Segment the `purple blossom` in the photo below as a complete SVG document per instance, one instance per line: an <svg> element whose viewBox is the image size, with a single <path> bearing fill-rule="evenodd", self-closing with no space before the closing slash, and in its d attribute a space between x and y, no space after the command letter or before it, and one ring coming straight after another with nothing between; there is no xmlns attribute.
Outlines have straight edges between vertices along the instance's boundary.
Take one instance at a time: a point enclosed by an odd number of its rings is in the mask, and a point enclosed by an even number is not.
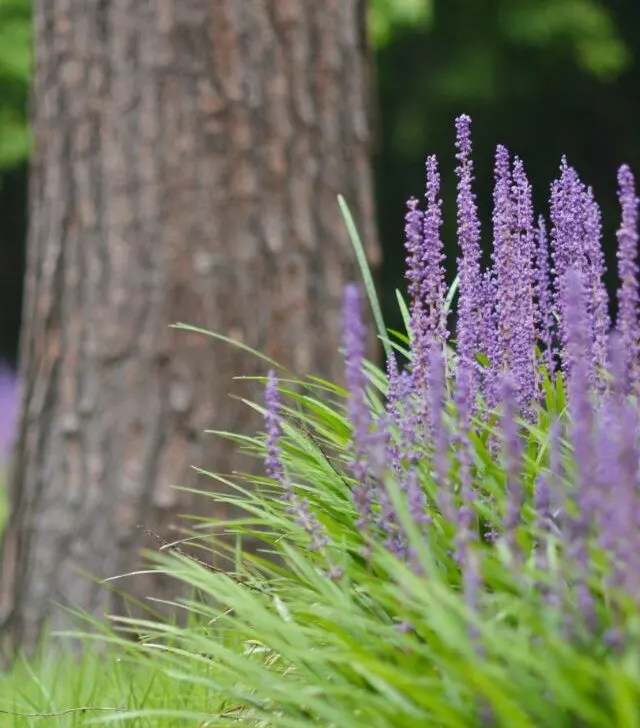
<svg viewBox="0 0 640 728"><path fill-rule="evenodd" d="M540 340L544 347L545 362L548 375L552 379L555 371L553 345L553 304L549 264L549 249L545 222L543 216L539 216L536 234L536 254L535 259L537 311L536 315Z"/></svg>
<svg viewBox="0 0 640 728"><path fill-rule="evenodd" d="M608 297L603 279L606 271L601 243L602 234L600 209L594 198L592 189L588 188L582 196L583 212L583 240L584 254L587 260L586 264L588 280L589 309L591 316L593 332L593 341L592 358L593 372L597 382L602 386L603 378L607 363L607 337L610 326L610 320L608 310Z"/></svg>
<svg viewBox="0 0 640 728"><path fill-rule="evenodd" d="M384 536L383 545L401 559L406 559L407 555L406 539L401 529L395 507L384 483L376 492L379 509L378 508L376 524ZM391 464L391 468L396 475L400 473L402 468L399 450L395 441L395 429L392 424L392 419L388 412L379 417L377 430L372 434L372 450L381 452L380 462L373 465L379 470L376 474L382 481L387 463Z"/></svg>
<svg viewBox="0 0 640 728"><path fill-rule="evenodd" d="M555 303L559 316L559 331L562 348L566 348L568 335L563 299L564 278L570 267L584 275L584 292L589 332L588 356L591 362L590 377L601 385L606 364L606 338L609 327L608 300L603 279L605 273L604 258L601 246L601 215L599 207L595 201L592 189L584 186L574 169L569 166L563 157L560 179L553 183L551 196L552 238L552 254L555 278ZM563 367L567 366L567 357L563 355Z"/></svg>
<svg viewBox="0 0 640 728"><path fill-rule="evenodd" d="M278 388L278 381L274 370L269 370L265 391L265 403L266 407L265 416L266 440L265 444L266 452L265 468L268 476L282 486L286 486L286 481L280 443L282 432L280 409L280 396Z"/></svg>
<svg viewBox="0 0 640 728"><path fill-rule="evenodd" d="M443 265L445 258L443 245L440 234L442 223L441 201L439 197L440 187L440 178L438 167L437 158L433 155L427 158L426 167L426 191L425 196L427 205L424 220L424 256L423 261L425 272L423 284L422 296L428 310L428 330L435 341L442 347L448 338L447 323L447 314L445 310L445 300L446 292L445 271Z"/></svg>
<svg viewBox="0 0 640 728"><path fill-rule="evenodd" d="M598 436L598 486L600 490L600 514L598 541L612 559L612 566L609 585L615 588L621 588L640 605L640 512L637 489L640 472L640 451L638 445L640 421L637 407L623 396L613 393L606 400L601 412Z"/></svg>
<svg viewBox="0 0 640 728"><path fill-rule="evenodd" d="M489 409L495 407L498 402L497 384L502 366L502 351L499 335L499 320L496 303L498 295L495 272L491 267L482 273L483 315L480 321L480 349L486 356L489 364L481 370L481 377L482 393Z"/></svg>
<svg viewBox="0 0 640 728"><path fill-rule="evenodd" d="M512 193L515 217L515 241L518 266L519 309L518 330L513 342L513 374L515 381L518 401L523 414L530 414L529 409L536 395L535 345L537 336L534 302L535 290L535 280L534 263L535 257L534 218L532 195L532 190L521 160L517 156L514 161Z"/></svg>
<svg viewBox="0 0 640 728"><path fill-rule="evenodd" d="M505 147L498 146L495 159L495 184L493 196L494 205L493 220L494 231L493 252L493 273L496 291L495 302L498 324L498 359L495 364L499 372L512 369L513 341L518 329L518 297L519 293L517 252L514 237L514 211L510 192L511 188L511 177L509 153Z"/></svg>
<svg viewBox="0 0 640 728"><path fill-rule="evenodd" d="M561 306L562 280L568 269L572 267L582 271L582 232L581 214L583 186L577 174L576 170L568 165L567 159L563 156L560 168L560 178L552 182L550 203L552 224L551 237L551 247L555 278L555 305L559 310Z"/></svg>
<svg viewBox="0 0 640 728"><path fill-rule="evenodd" d="M463 586L466 602L472 609L476 606L480 577L478 560L474 550L474 544L477 540L476 513L475 515L476 493L474 486L472 470L473 464L472 444L470 439L471 425L471 372L464 364L458 367L454 399L458 414L458 424L455 442L459 467L460 506L457 513L456 558L462 570Z"/></svg>
<svg viewBox="0 0 640 728"><path fill-rule="evenodd" d="M554 305L559 317L558 325L560 342L563 350L562 363L565 372L568 362L565 350L568 335L564 305L565 276L570 268L580 272L584 272L584 264L582 247L583 227L581 223L582 197L583 187L575 170L568 166L566 158L562 158L560 178L552 184L551 193L551 252L553 263L554 287Z"/></svg>
<svg viewBox="0 0 640 728"><path fill-rule="evenodd" d="M640 349L638 274L638 198L636 193L634 176L629 167L625 165L618 170L619 199L622 213L621 225L617 233L618 245L618 272L620 280L620 286L617 293L619 307L617 321L617 328L622 337L627 358L626 363L634 390L638 388L640 376L638 361Z"/></svg>
<svg viewBox="0 0 640 728"><path fill-rule="evenodd" d="M412 352L414 381L416 392L424 399L426 395L425 353L428 347L428 342L430 338L427 304L424 298L424 291L426 284L426 275L425 262L427 255L424 236L424 213L418 209L419 201L412 197L407 201L407 212L405 216L405 248L407 252L407 268L406 277L409 283L408 287L410 299L410 323L412 339Z"/></svg>
<svg viewBox="0 0 640 728"><path fill-rule="evenodd" d="M551 502L549 480L547 473L542 470L536 478L534 488L534 505L535 517L534 530L536 537L536 557L535 562L537 570L544 571L547 566L547 556L546 552L547 544L547 538L549 534L552 521L551 514Z"/></svg>
<svg viewBox="0 0 640 728"><path fill-rule="evenodd" d="M566 348L570 369L570 378L568 383L569 409L572 421L571 441L576 468L576 478L574 498L578 513L568 520L566 537L568 557L578 569L579 577L576 586L580 608L588 623L592 618L593 602L587 583L589 571L589 540L594 520L597 516L599 506L599 493L594 482L595 464L593 460L594 447L593 436L593 410L590 397L589 355L590 332L584 292L584 276L570 267L564 276L563 305L566 316L567 343Z"/></svg>
<svg viewBox="0 0 640 728"><path fill-rule="evenodd" d="M410 513L415 523L425 523L429 520L426 507L426 499L418 478L417 466L422 457L419 436L422 421L413 392L413 379L406 371L399 374L395 372L394 385L390 392L387 409L389 422L393 425L398 439L390 446L393 455L392 468L398 477L400 489L407 494Z"/></svg>
<svg viewBox="0 0 640 728"><path fill-rule="evenodd" d="M0 363L0 461L6 461L10 454L15 440L17 422L19 399L19 390L17 377L13 371L8 365Z"/></svg>
<svg viewBox="0 0 640 728"><path fill-rule="evenodd" d="M403 393L402 389L404 378L402 380L398 367L397 359L393 351L387 359L387 374L388 384L386 409L387 415L386 430L387 428L387 450L392 469L397 473L401 471L400 455L398 446L391 430L391 426L397 427L396 419L398 410L398 404L402 399Z"/></svg>
<svg viewBox="0 0 640 728"><path fill-rule="evenodd" d="M413 368L416 392L420 395L420 410L422 418L426 417L427 377L429 349L434 339L443 345L447 338L446 314L444 304L446 285L442 263L444 259L440 230L442 224L441 203L439 196L440 180L436 157L430 156L426 164L426 212L422 214L414 197L407 202L408 210L405 220L405 245L407 253L407 277L411 302L411 327L413 338Z"/></svg>
<svg viewBox="0 0 640 728"><path fill-rule="evenodd" d="M522 412L528 412L535 395L535 369L534 348L536 336L533 301L534 293L533 262L533 211L530 186L521 161L516 158L512 176L508 151L502 146L497 147L495 162L493 280L497 335L496 350L490 357L494 371L493 380L500 376L500 372L509 371L513 375L518 403Z"/></svg>
<svg viewBox="0 0 640 728"><path fill-rule="evenodd" d="M312 512L307 499L300 499L294 491L286 475L280 443L282 435L281 408L277 376L271 369L268 373L265 391L265 402L266 454L265 465L268 476L278 483L283 489L283 499L288 503L290 514L294 516L296 523L305 530L310 538L312 549L325 554L325 547L329 543L329 539L314 513Z"/></svg>
<svg viewBox="0 0 640 728"><path fill-rule="evenodd" d="M457 329L457 351L460 362L468 370L466 376L470 377L468 397L473 407L477 390L477 364L476 357L479 347L479 336L484 298L481 268L480 230L475 195L472 188L474 178L473 174L472 147L470 130L471 120L466 114L456 118L456 142L458 166L456 170L458 181L457 206L457 222L458 242L462 253L457 262L460 279Z"/></svg>
<svg viewBox="0 0 640 728"><path fill-rule="evenodd" d="M559 420L555 420L550 428L548 448L549 456L549 467L548 472L542 471L536 481L534 493L534 506L536 515L535 526L537 541L535 565L541 573L549 567L547 549L550 539L554 533L558 534L558 524L563 522L563 510L566 505L563 490L563 479L564 473L562 453L561 428ZM538 588L544 594L545 602L553 608L560 608L562 601L564 586L556 577L538 584Z"/></svg>
<svg viewBox="0 0 640 728"><path fill-rule="evenodd" d="M419 200L412 196L407 202L407 212L405 216L405 248L407 252L406 262L407 266L406 277L409 283L408 289L412 304L422 300L422 295L424 279L424 259L425 255L424 236L424 214L419 208Z"/></svg>
<svg viewBox="0 0 640 728"><path fill-rule="evenodd" d="M429 383L430 403L430 435L433 451L433 464L436 482L438 489L438 502L443 515L446 520L453 523L455 518L454 504L451 479L449 473L449 435L445 418L446 393L445 388L445 363L442 351L438 346L432 346L430 357Z"/></svg>
<svg viewBox="0 0 640 728"><path fill-rule="evenodd" d="M355 284L348 284L345 289L343 308L343 321L345 360L345 376L348 392L348 417L353 429L351 466L356 482L353 492L353 497L360 516L359 526L364 527L370 523L374 493L374 489L368 471L369 460L368 452L371 441L371 418L366 394L367 380L364 368L366 341L366 331L362 317L359 289Z"/></svg>
<svg viewBox="0 0 640 728"><path fill-rule="evenodd" d="M501 385L501 398L503 406L503 411L501 421L506 480L506 510L504 524L505 538L513 557L517 557L517 529L520 523L522 506L524 498L521 481L522 473L522 445L519 437L517 421L517 404L515 387L511 378L507 375L502 378Z"/></svg>

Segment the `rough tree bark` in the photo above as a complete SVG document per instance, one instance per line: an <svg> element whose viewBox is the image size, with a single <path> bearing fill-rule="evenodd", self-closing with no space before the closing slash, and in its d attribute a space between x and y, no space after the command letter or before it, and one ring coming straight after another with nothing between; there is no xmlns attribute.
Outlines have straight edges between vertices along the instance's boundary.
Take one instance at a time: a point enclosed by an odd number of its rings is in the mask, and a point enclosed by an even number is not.
<svg viewBox="0 0 640 728"><path fill-rule="evenodd" d="M192 464L227 473L238 463L228 445L202 433L208 427L244 432L256 425L248 409L227 396L247 393L231 376L265 371L248 356L204 337L170 329L171 322L184 321L236 337L291 366L296 371L340 379L338 312L343 284L354 274L353 258L335 200L340 192L350 201L375 264L377 257L370 165L369 77L363 0L36 0L36 64L33 96L35 145L31 184L31 214L21 350L22 414L11 484L12 514L3 542L0 607L5 646L32 649L45 623L57 627L65 621L55 602L71 603L97 615L117 607L85 572L101 577L132 571L138 564L141 522L163 534L180 513L202 511L208 503L172 489L174 483L194 485ZM167 587L140 577L125 586L137 596L168 596Z"/></svg>

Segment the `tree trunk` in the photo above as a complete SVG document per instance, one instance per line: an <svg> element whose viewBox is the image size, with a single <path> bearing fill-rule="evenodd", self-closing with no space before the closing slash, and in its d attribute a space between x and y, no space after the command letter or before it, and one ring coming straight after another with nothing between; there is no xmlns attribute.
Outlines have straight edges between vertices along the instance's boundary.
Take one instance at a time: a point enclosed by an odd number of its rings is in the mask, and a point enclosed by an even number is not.
<svg viewBox="0 0 640 728"><path fill-rule="evenodd" d="M94 579L132 571L139 565L140 523L166 536L179 514L212 510L208 501L171 488L176 483L210 489L214 481L198 481L191 464L224 473L238 467L238 456L228 444L202 432L207 428L251 433L257 423L248 408L228 395L256 396L256 390L231 380L234 375L265 373L263 364L236 349L168 326L180 320L240 339L301 373L341 379L339 307L343 285L356 271L335 195L343 193L352 207L374 264L378 261L370 168L369 81L363 0L35 0L36 64L33 96L35 145L31 181L31 212L21 348L22 406L11 488L12 515L4 538L0 579L0 616L7 647L33 648L45 624L58 628L66 622L59 601L98 615L118 607ZM135 596L173 597L172 587L141 575L125 585Z"/></svg>

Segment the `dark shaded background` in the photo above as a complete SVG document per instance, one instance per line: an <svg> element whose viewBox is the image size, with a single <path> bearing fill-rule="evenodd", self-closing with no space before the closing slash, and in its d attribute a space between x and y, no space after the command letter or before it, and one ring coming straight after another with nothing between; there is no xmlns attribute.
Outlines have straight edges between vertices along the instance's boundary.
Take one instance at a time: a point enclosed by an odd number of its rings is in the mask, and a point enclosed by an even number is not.
<svg viewBox="0 0 640 728"><path fill-rule="evenodd" d="M375 45L379 102L379 147L375 162L379 223L385 258L380 281L388 324L399 326L394 290L402 285L403 258L402 235L405 198L423 191L423 162L428 153L437 153L442 166L446 246L451 262L455 257L454 116L468 112L473 120L478 195L483 219L485 246L490 242L491 157L498 142L523 158L536 191L537 212L546 212L549 187L564 152L594 191L602 206L610 286L615 282L615 229L618 223L616 170L625 161L640 174L640 2L631 0L372 0L372 28ZM24 262L27 178L24 157L23 117L27 98L28 0L7 0L0 8L0 359L16 360Z"/></svg>

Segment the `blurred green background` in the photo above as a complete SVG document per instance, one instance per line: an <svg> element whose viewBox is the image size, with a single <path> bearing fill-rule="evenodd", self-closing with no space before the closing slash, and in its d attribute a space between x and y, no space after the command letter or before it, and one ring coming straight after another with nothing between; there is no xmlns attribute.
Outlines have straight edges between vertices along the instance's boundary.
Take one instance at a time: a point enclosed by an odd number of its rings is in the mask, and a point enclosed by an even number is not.
<svg viewBox="0 0 640 728"><path fill-rule="evenodd" d="M379 224L385 256L381 285L389 323L396 325L394 289L402 284L403 257L402 238L404 203L407 196L423 192L423 159L433 151L439 155L443 169L445 236L451 258L455 257L453 117L464 112L473 116L479 200L487 234L489 230L492 154L499 141L523 158L535 186L539 211L545 210L549 186L564 152L594 190L603 207L609 267L615 272L614 234L617 223L616 168L627 161L640 175L640 2L632 0L371 0L371 30L375 48L379 106L376 175ZM0 0L0 251L0 358L15 360L19 325L26 222L26 164L30 145L26 117L31 59L30 0Z"/></svg>

